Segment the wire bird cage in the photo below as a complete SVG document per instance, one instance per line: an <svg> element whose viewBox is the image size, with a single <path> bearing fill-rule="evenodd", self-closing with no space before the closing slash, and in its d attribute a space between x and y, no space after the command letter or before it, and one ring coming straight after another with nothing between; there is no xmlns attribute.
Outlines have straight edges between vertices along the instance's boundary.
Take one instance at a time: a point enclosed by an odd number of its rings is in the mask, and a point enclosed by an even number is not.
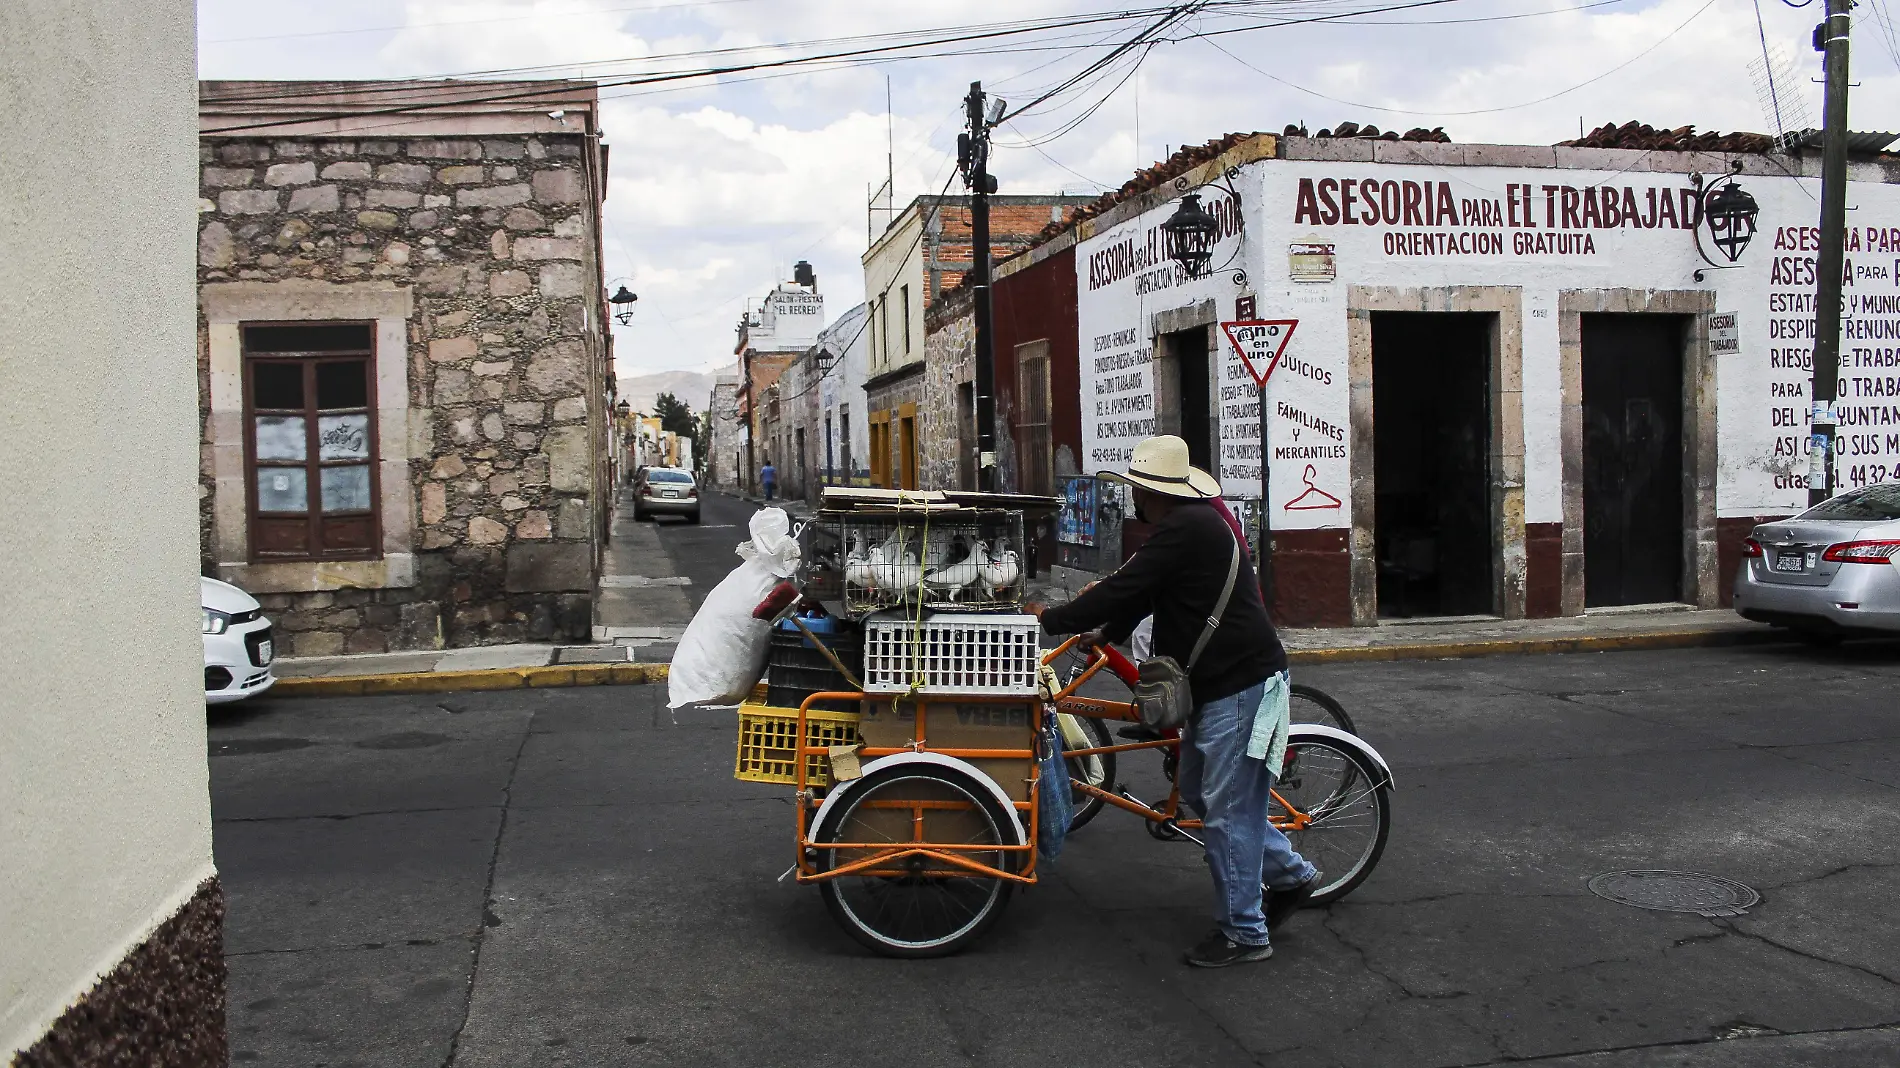
<svg viewBox="0 0 1900 1068"><path fill-rule="evenodd" d="M1015 610L1023 601L1027 582L1021 511L999 509L957 510L927 515L854 512L824 514L808 525L803 563L806 596L841 606L845 615L855 618L872 612L919 605L930 610L973 612Z"/></svg>

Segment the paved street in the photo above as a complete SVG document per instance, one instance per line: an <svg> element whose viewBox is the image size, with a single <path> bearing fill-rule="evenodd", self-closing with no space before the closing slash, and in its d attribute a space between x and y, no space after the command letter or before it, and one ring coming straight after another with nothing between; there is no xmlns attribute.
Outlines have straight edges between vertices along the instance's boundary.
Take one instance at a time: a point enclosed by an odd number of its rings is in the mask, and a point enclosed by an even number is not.
<svg viewBox="0 0 1900 1068"><path fill-rule="evenodd" d="M270 700L212 713L211 761L217 856L229 899L230 1024L235 1061L261 1065L1192 1065L1480 1065L1522 1060L1566 1066L1894 1065L1900 1052L1900 929L1890 919L1900 883L1900 646L1861 645L1830 653L1785 646L1347 665L1300 676L1339 695L1396 769L1395 830L1378 872L1345 903L1294 918L1270 963L1214 973L1183 968L1177 954L1204 931L1208 877L1193 846L1163 845L1112 812L1078 834L1043 884L1018 897L996 930L968 955L908 964L867 956L830 922L816 891L775 882L790 862L788 791L733 781L730 712L667 713L662 686L513 691L445 697ZM1641 911L1590 895L1589 876L1622 868L1685 869L1740 879L1764 893L1764 903L1732 921ZM697 600L727 569L743 506L714 497L700 529L668 522L658 532ZM1159 792L1154 767L1124 767L1131 788Z"/></svg>

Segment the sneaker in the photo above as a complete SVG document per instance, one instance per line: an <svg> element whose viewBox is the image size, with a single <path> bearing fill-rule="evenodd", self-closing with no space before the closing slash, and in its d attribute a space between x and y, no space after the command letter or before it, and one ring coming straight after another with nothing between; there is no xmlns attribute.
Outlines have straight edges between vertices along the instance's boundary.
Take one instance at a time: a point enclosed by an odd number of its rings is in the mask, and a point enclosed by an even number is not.
<svg viewBox="0 0 1900 1068"><path fill-rule="evenodd" d="M1215 968L1237 964L1267 960L1273 956L1273 948L1269 945L1247 945L1236 943L1216 929L1185 954L1185 962L1192 967Z"/></svg>
<svg viewBox="0 0 1900 1068"><path fill-rule="evenodd" d="M1316 872L1298 887L1282 891L1269 889L1267 902L1264 912L1269 931L1276 929L1295 912L1304 906L1312 897L1322 880L1322 873Z"/></svg>

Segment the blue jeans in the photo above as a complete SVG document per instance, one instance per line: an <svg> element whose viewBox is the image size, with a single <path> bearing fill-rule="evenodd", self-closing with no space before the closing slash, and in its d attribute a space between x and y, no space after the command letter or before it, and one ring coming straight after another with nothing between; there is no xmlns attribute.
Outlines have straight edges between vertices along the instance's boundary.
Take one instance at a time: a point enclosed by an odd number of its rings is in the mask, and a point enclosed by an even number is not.
<svg viewBox="0 0 1900 1068"><path fill-rule="evenodd" d="M1317 870L1294 850L1285 835L1269 823L1268 808L1276 770L1267 768L1266 761L1245 756L1256 712L1264 693L1264 683L1200 706L1191 727L1184 731L1177 776L1181 800L1202 817L1206 860L1214 880L1216 924L1223 934L1238 944L1265 945L1269 940L1263 909L1262 883L1275 890L1294 890Z"/></svg>
<svg viewBox="0 0 1900 1068"><path fill-rule="evenodd" d="M775 488L775 482L770 480L766 480L762 482L763 488L763 496L766 501L770 501L774 498Z"/></svg>

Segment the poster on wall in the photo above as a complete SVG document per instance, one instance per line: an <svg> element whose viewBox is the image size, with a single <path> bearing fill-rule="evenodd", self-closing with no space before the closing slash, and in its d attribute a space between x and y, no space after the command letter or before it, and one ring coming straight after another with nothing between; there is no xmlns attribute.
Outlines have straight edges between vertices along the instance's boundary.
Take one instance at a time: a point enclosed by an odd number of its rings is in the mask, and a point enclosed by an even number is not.
<svg viewBox="0 0 1900 1068"><path fill-rule="evenodd" d="M1065 476L1059 479L1059 491L1062 503L1057 526L1057 540L1066 544L1091 547L1097 544L1096 511L1096 479L1091 476Z"/></svg>

